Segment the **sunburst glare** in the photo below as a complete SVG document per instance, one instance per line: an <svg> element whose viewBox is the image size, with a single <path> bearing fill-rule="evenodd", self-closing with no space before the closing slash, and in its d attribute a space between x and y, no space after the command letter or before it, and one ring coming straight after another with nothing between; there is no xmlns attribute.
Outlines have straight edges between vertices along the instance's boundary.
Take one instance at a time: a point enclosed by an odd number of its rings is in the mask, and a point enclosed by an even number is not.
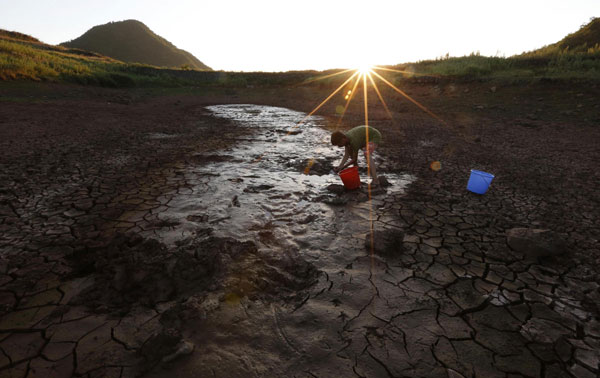
<svg viewBox="0 0 600 378"><path fill-rule="evenodd" d="M336 112L339 116L337 127L339 127L351 101L355 95L358 84L362 81L364 106L364 124L369 126L368 103L367 97L369 82L386 111L389 117L393 119L392 113L388 107L381 92L377 86L375 77L399 94L445 126L448 126L446 122L423 105L401 90L380 74L377 70L400 73L406 76L411 77L416 75L413 70L398 70L366 64L361 64L354 70L344 70L336 73L312 80L310 81L318 80L335 76L354 71L346 80L316 107L309 113L307 117L313 114L324 105L337 93L344 87L354 80L353 88L344 92L343 95L345 102L344 108L340 105L336 106ZM367 187L369 203L369 214L371 257L372 266L374 253L373 248L373 236L374 230L371 185ZM441 170L441 164L438 160L429 165L432 170L437 171ZM305 170L305 174L309 172L312 165L313 160L311 159ZM367 174L370 175L369 155L367 153ZM294 126L297 127L305 121L306 117ZM365 139L369 139L368 131Z"/></svg>
<svg viewBox="0 0 600 378"><path fill-rule="evenodd" d="M365 63L358 66L359 67L355 70L360 73L358 74L364 75L370 73L373 67L372 65L368 64Z"/></svg>

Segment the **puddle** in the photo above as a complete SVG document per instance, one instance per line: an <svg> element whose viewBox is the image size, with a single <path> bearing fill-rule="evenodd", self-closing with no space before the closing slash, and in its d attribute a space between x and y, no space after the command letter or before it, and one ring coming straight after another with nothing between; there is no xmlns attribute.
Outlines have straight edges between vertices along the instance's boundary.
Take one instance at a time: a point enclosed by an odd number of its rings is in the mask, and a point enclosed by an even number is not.
<svg viewBox="0 0 600 378"><path fill-rule="evenodd" d="M210 106L206 108L216 116L229 119L248 127L260 129L253 136L240 139L236 145L217 154L195 156L203 164L184 173L190 187L175 194L168 204L169 209L161 214L161 218L179 221L178 226L154 232L164 243L171 244L183 237L191 236L203 229L212 228L215 235L254 241L260 247L284 249L323 250L338 237L341 229L340 223L348 223L342 217L350 217L368 232L369 202L364 188L338 196L326 190L329 184L342 184L339 178L331 169L342 158L343 150L329 145L330 132L324 129L325 121L319 116L310 117L299 127L294 126L307 115L284 108L243 104ZM381 172L392 185L372 198L383 198L392 193L401 193L414 178L409 175L395 175ZM366 174L360 174L363 183L368 181Z"/></svg>

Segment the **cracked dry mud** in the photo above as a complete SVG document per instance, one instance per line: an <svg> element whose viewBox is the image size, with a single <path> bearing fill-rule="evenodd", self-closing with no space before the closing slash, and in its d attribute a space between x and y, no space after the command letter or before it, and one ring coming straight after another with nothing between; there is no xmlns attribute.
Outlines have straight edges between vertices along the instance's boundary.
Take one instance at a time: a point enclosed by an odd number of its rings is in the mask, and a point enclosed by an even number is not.
<svg viewBox="0 0 600 378"><path fill-rule="evenodd" d="M587 161L569 172L549 173L548 168L566 167L582 153L597 159L598 131L582 127L573 130L567 147L557 145L555 155L542 147L560 140L561 130L536 123L536 128L488 131L482 138L513 140L512 147L499 147L442 131L429 120L408 114L403 121L374 123L385 134L380 170L392 185L369 195L366 191L332 193L326 188L337 180L328 169L340 152L325 146L327 119L313 118L308 129L286 136L288 126L303 114L284 109L241 105L206 108L198 101L162 98L145 103L85 100L86 114L60 101L10 105L3 108L3 157L0 199L0 376L15 377L245 376L370 377L597 377L600 352L598 249L598 197L592 184L577 176L588 169L591 181L598 178ZM517 227L551 228L567 240L567 254L535 260L511 249L506 242L506 230ZM484 197L464 191L469 168L493 171L498 176ZM535 180L541 167L523 168L522 159L545 151L545 184ZM375 236L392 241L383 254L372 254L364 244L370 233L371 219ZM68 119L80 129L76 133L55 122L56 128L40 127L40 120ZM519 142L535 138L542 143L525 152ZM429 160L443 160L441 172L427 171ZM98 133L98 127L110 127L109 132ZM309 160L313 172L304 172Z"/></svg>

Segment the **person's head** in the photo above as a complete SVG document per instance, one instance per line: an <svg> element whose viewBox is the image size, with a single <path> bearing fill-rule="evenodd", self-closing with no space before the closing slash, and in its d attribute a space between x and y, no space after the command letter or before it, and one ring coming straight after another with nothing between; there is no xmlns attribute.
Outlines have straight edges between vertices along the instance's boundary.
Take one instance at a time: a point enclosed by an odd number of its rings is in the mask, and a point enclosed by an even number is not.
<svg viewBox="0 0 600 378"><path fill-rule="evenodd" d="M332 133L331 138L331 143L336 146L341 147L345 146L349 141L348 137L342 132L340 131L336 131Z"/></svg>

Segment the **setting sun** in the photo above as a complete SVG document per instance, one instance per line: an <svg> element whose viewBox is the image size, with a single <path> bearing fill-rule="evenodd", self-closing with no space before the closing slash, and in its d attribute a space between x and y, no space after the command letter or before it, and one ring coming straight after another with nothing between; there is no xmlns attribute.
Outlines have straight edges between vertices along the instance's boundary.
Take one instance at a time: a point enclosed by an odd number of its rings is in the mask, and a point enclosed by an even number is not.
<svg viewBox="0 0 600 378"><path fill-rule="evenodd" d="M357 71L361 74L366 74L370 72L373 66L374 65L366 64L362 64L358 66Z"/></svg>

